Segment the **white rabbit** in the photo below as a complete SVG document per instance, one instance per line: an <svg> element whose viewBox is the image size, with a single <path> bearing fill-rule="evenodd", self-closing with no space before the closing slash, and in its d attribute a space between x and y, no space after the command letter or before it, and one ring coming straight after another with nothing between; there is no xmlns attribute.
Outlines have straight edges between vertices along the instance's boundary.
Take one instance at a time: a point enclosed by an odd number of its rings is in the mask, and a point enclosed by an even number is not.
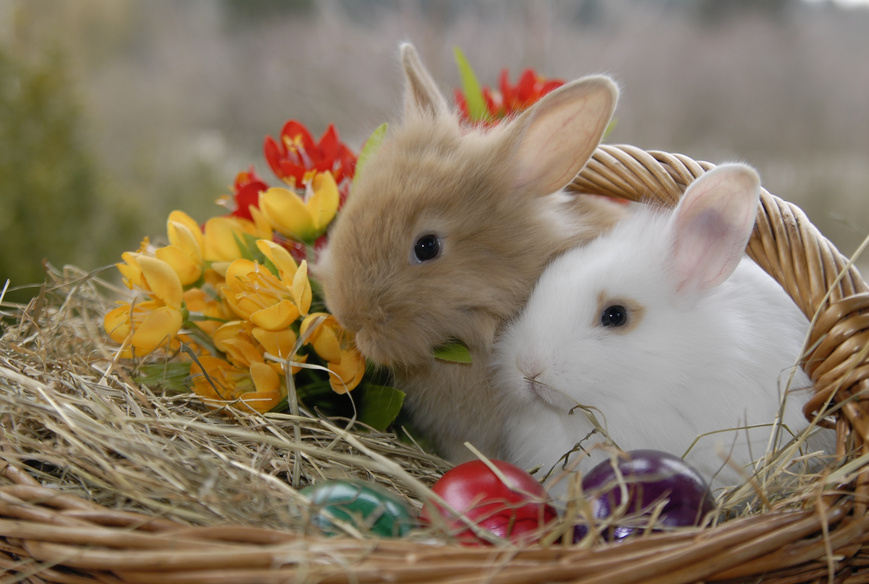
<svg viewBox="0 0 869 584"><path fill-rule="evenodd" d="M601 433L588 437L595 425L580 408L568 413L579 404L589 407L616 446L624 450L651 448L685 456L715 487L740 482L741 468L765 453L784 394L787 398L782 433L786 440L808 424L800 410L810 391L784 392L791 374L795 375L790 388L810 388L810 382L801 369L795 369L809 322L782 288L744 253L755 222L760 185L757 173L746 165L732 164L716 167L691 184L674 212L656 210L644 205L610 231L586 246L574 248L553 261L541 276L523 312L504 329L497 343L494 368L505 417L505 459L528 469L542 464L547 469L578 444L592 454L578 465L584 471L607 454L590 446L605 439Z"/></svg>

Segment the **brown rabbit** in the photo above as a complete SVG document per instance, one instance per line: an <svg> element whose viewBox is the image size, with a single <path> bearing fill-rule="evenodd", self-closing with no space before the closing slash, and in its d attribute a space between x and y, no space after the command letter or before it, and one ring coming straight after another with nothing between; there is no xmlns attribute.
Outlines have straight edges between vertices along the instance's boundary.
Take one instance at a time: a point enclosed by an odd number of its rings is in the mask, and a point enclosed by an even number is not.
<svg viewBox="0 0 869 584"><path fill-rule="evenodd" d="M561 189L572 181L594 152L614 111L618 90L608 77L590 77L567 83L512 120L488 130L462 127L409 43L400 48L407 83L403 125L393 129L378 153L367 162L329 235L329 245L315 271L323 285L327 307L344 327L355 334L359 350L372 362L392 368L396 385L407 393L406 404L415 424L432 439L442 455L457 463L473 456L462 444L468 440L489 457L499 456L502 428L497 412L498 390L489 383L490 350L500 325L520 311L547 262L567 249L589 241L612 226L624 214L623 206L597 197L567 195ZM470 348L471 365L443 362L433 358L433 349L456 339Z"/></svg>

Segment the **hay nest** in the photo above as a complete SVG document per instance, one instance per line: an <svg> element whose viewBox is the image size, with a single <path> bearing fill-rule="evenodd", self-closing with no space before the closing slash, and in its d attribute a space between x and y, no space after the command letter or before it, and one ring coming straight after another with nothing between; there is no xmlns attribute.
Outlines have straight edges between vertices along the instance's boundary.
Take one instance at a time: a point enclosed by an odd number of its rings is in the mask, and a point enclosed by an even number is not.
<svg viewBox="0 0 869 584"><path fill-rule="evenodd" d="M462 547L425 529L403 540L377 539L349 528L339 537L325 538L311 525L310 508L298 489L323 479L355 477L382 484L420 508L433 482L450 466L404 436L374 431L348 419L327 419L304 411L299 416L209 411L190 394L168 393L134 380L137 371L117 361L103 343L102 318L115 291L96 274L52 270L39 296L27 306L5 311L0 352L0 564L9 581L73 583L119 582L685 582L708 581L821 582L869 582L869 516L867 512L869 409L862 396L868 385L869 289L849 262L813 227L799 209L765 192L748 254L780 282L806 314L816 320L804 367L815 383L816 396L807 407L808 414L837 429L837 451L818 473L794 475L772 465L767 476L785 478L751 483L720 502L723 520L713 526L647 535L621 543L585 542L580 546L550 538L532 546ZM572 187L581 192L674 204L688 183L713 166L684 157L623 146L602 146Z"/></svg>

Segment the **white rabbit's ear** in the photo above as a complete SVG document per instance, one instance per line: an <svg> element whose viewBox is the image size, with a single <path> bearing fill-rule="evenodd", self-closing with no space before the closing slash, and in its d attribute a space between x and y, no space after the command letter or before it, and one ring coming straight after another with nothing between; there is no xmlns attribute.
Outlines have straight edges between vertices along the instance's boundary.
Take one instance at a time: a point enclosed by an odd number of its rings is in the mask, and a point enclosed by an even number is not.
<svg viewBox="0 0 869 584"><path fill-rule="evenodd" d="M405 43L400 46L401 59L406 78L405 103L405 117L438 116L448 113L448 106L443 96L432 78L422 63L413 45Z"/></svg>
<svg viewBox="0 0 869 584"><path fill-rule="evenodd" d="M697 293L721 284L730 276L743 257L755 223L760 191L760 179L754 169L742 164L728 164L719 166L703 175L690 184L677 207L669 226L672 246L671 264L677 284L677 292L691 298Z"/></svg>
<svg viewBox="0 0 869 584"><path fill-rule="evenodd" d="M610 78L603 76L593 76L571 82L551 92L517 118L510 126L509 135L517 141L512 161L517 188L531 186L541 195L550 194L568 185L582 169L594 152L601 140L614 111L618 96L618 88Z"/></svg>

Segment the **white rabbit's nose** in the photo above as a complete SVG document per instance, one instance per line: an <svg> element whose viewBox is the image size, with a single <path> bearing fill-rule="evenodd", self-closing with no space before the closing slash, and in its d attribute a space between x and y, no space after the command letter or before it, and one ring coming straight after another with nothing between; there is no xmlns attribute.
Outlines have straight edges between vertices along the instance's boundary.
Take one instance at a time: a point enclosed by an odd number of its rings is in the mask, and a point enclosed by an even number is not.
<svg viewBox="0 0 869 584"><path fill-rule="evenodd" d="M538 359L528 357L524 355L517 357L517 369L522 377L527 380L533 380L543 373L544 368Z"/></svg>
<svg viewBox="0 0 869 584"><path fill-rule="evenodd" d="M543 374L545 369L541 360L527 355L517 356L516 364L518 372L523 381L522 386L528 392L528 396L539 399L542 391L546 390L540 379Z"/></svg>
<svg viewBox="0 0 869 584"><path fill-rule="evenodd" d="M576 405L574 400L565 394L562 388L558 387L558 383L553 379L554 363L550 363L544 356L524 354L516 357L516 366L521 378L520 391L524 399L532 402L541 403L560 412L566 412Z"/></svg>

